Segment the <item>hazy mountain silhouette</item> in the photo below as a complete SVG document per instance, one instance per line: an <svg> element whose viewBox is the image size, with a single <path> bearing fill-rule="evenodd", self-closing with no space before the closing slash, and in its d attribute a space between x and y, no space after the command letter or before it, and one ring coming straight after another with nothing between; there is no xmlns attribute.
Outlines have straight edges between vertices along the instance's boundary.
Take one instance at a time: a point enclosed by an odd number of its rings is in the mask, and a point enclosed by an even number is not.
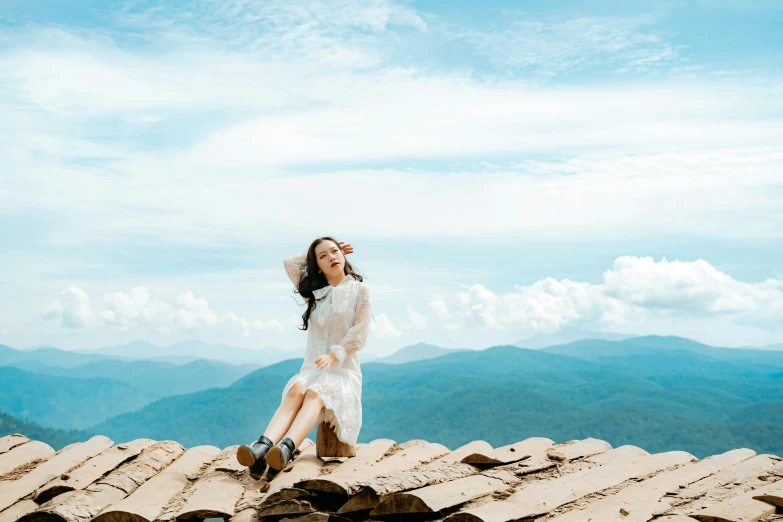
<svg viewBox="0 0 783 522"><path fill-rule="evenodd" d="M110 416L140 408L155 398L154 394L142 391L121 380L101 378L84 379L37 374L10 367L0 367L0 381L2 385L0 396L0 410L25 420L35 422L46 427L67 429L86 428Z"/></svg>
<svg viewBox="0 0 783 522"><path fill-rule="evenodd" d="M747 363L755 363L783 368L783 351L764 349L742 348L725 348L709 346L686 338L671 336L660 336L652 335L632 338L620 341L612 341L587 339L561 345L547 347L541 350L551 353L556 353L588 360L612 356L626 357L631 355L660 354L674 350L684 350L720 360Z"/></svg>
<svg viewBox="0 0 783 522"><path fill-rule="evenodd" d="M390 355L373 359L373 362L378 362L392 364L400 364L420 360L424 360L433 358L460 351L476 351L464 348L458 349L445 348L430 344L424 343L417 343L417 344L406 346L402 348Z"/></svg>
<svg viewBox="0 0 783 522"><path fill-rule="evenodd" d="M383 436L399 440L423 438L453 447L481 438L497 446L513 442L521 436L545 436L560 441L591 436L604 438L614 445L635 444L654 452L682 448L700 457L743 446L783 455L783 352L770 350L719 348L673 336L646 336L616 341L591 338L535 350L501 344L482 351L450 349L424 343L408 346L374 363L362 358L364 381L362 442ZM50 347L22 352L0 345L0 359L38 373L0 367L0 380L12 384L4 388L0 410L45 426L74 427L76 419L97 423L89 432L105 434L119 441L140 437L178 440L187 446L208 443L223 446L256 439L279 404L283 385L301 366L302 358L289 358L248 373L230 385L221 388L249 369L209 360L185 364L111 358L105 355L67 352ZM160 398L155 394L189 391L188 386L210 387L199 391ZM59 368L41 363L43 353L64 366ZM186 357L172 353L168 357Z"/></svg>
<svg viewBox="0 0 783 522"><path fill-rule="evenodd" d="M541 349L549 346L565 344L581 340L592 339L613 340L613 341L626 339L634 337L633 335L628 335L609 332L600 332L585 330L574 328L564 328L553 333L547 334L538 334L528 338L518 340L512 344L519 347L533 349Z"/></svg>
<svg viewBox="0 0 783 522"><path fill-rule="evenodd" d="M258 369L260 365L235 365L217 361L197 360L184 364L175 364L159 361L119 359L98 355L69 352L49 347L21 351L0 344L0 380L3 384L0 396L0 410L45 426L68 428L86 427L126 411L135 410L154 400L162 397L198 391L213 387L225 387L250 372Z"/></svg>
<svg viewBox="0 0 783 522"><path fill-rule="evenodd" d="M702 457L737 447L751 447L760 452L783 453L783 431L776 408L783 400L783 372L777 365L775 352L767 361L731 361L685 350L681 346L705 347L686 339L653 336L640 339L633 352L631 340L605 342L625 344L625 351L615 347L611 354L587 359L539 350L529 350L511 346L496 346L480 351L459 351L434 358L398 364L363 363L363 424L359 442L385 437L400 440L423 438L453 447L481 438L495 445L509 444L523 436L545 436L560 441L591 436L604 438L614 445L635 444L654 452L681 448ZM94 431L118 439L141 437L177 440L187 445L210 444L225 446L253 440L262 432L280 402L283 384L300 369L301 359L292 359L251 372L230 386L161 399L137 411L120 415L94 427ZM750 411L757 413L751 429L735 420Z"/></svg>
<svg viewBox="0 0 783 522"><path fill-rule="evenodd" d="M4 345L0 345L0 365L13 365L24 362L36 362L45 365L67 368L79 366L86 363L104 359L103 356L96 354L89 354L67 351L52 347L38 347L25 350L20 350Z"/></svg>
<svg viewBox="0 0 783 522"><path fill-rule="evenodd" d="M151 393L151 400L166 396L194 392L213 387L226 387L241 377L259 368L261 365L234 365L217 361L197 360L184 364L174 364L160 361L136 360L123 360L107 358L79 366L66 368L47 366L36 361L23 361L8 365L25 370L41 374L74 378L106 378L126 382L141 391Z"/></svg>
<svg viewBox="0 0 783 522"><path fill-rule="evenodd" d="M264 365L273 364L289 358L301 357L302 353L298 350L284 350L274 347L269 347L258 349L252 349L232 346L224 344L212 344L197 340L189 340L166 346L158 346L145 341L136 341L123 345L102 347L96 350L79 352L90 354L137 359L184 358L193 358L222 361L237 364L260 364Z"/></svg>

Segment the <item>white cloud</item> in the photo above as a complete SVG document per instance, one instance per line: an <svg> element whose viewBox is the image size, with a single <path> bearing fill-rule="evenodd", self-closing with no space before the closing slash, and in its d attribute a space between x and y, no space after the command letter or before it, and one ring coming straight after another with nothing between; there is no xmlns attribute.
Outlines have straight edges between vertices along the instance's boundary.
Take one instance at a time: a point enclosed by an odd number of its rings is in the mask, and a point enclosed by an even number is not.
<svg viewBox="0 0 783 522"><path fill-rule="evenodd" d="M701 259L694 261L655 261L649 257L622 256L616 259L612 268L604 273L602 285L546 278L527 286L515 285L515 291L498 295L478 283L457 294L458 317L475 322L482 329L511 329L534 332L551 332L570 324L589 325L593 327L623 327L632 324L637 326L656 317L674 316L705 317L722 315L727 321L776 323L778 330L783 323L783 280L771 279L756 283L737 281Z"/></svg>
<svg viewBox="0 0 783 522"><path fill-rule="evenodd" d="M258 320L248 320L242 317L239 317L232 313L227 313L220 319L220 323L236 328L241 328L241 334L245 337L249 337L253 330L262 332L265 331L274 331L277 333L281 333L283 329L279 321L275 319L270 319L266 321ZM301 316L299 320L292 323L296 326L300 326L301 322Z"/></svg>
<svg viewBox="0 0 783 522"><path fill-rule="evenodd" d="M435 314L438 318L442 320L448 320L451 316L449 312L447 303L443 299L438 299L429 302L429 307Z"/></svg>
<svg viewBox="0 0 783 522"><path fill-rule="evenodd" d="M412 326L416 330L421 330L426 329L427 325L427 317L414 310L409 306L408 309L408 318Z"/></svg>
<svg viewBox="0 0 783 522"><path fill-rule="evenodd" d="M124 116L137 124L206 111L241 111L248 116L224 125L206 125L189 151L182 148L164 157L148 157L151 164L161 160L225 167L260 166L415 157L454 157L509 152L536 152L597 147L658 149L666 145L731 143L751 136L774 144L762 121L738 120L737 116L765 115L776 106L776 85L750 85L740 80L653 83L618 86L549 87L510 80L480 81L468 74L427 72L406 66L338 71L308 57L267 52L256 55L244 46L232 46L232 39L209 34L196 43L189 39L166 44L155 56L123 48L108 37L73 34L61 29L47 29L23 38L19 35L0 56L10 87L3 96L19 113L15 128L56 129L62 122L25 109L31 105L56 115L87 122L94 117ZM307 39L284 40L286 46L320 46ZM289 19L282 30L293 33L301 30L296 19ZM257 15L247 26L257 28L265 20ZM60 129L60 140L72 136L65 124ZM387 21L366 23L383 29ZM141 152L131 146L126 155Z"/></svg>
<svg viewBox="0 0 783 522"><path fill-rule="evenodd" d="M130 327L147 326L164 328L171 323L171 319L174 314L174 306L164 301L151 299L147 287L133 287L129 292L117 292L104 294L105 309L99 314L105 325L116 326L125 329Z"/></svg>
<svg viewBox="0 0 783 522"><path fill-rule="evenodd" d="M455 31L452 37L462 39L473 45L476 52L486 56L495 66L524 70L530 74L546 78L581 71L599 66L614 66L618 72L629 72L644 73L684 61L680 54L682 46L674 45L652 29L644 30L645 26L653 25L657 20L650 16L636 17L580 17L552 22L522 19L522 14L509 13L506 17L512 19L507 28L485 31L472 29Z"/></svg>
<svg viewBox="0 0 783 522"><path fill-rule="evenodd" d="M326 4L316 1L250 1L240 1L158 5L150 9L128 7L116 14L117 34L100 29L37 26L15 27L8 34L5 52L0 55L0 65L15 88L6 93L62 117L127 115L128 121L141 126L184 111L224 109L272 109L287 105L297 107L321 100L311 83L318 76L377 67L387 59L380 46L393 39L392 27L412 27L426 32L426 23L412 8L398 2L381 0L368 3L340 0ZM129 47L121 29L129 29L147 40L145 50Z"/></svg>
<svg viewBox="0 0 783 522"><path fill-rule="evenodd" d="M337 0L326 2L315 0L290 1L286 0L209 0L205 2L191 2L185 6L171 2L160 4L151 9L125 9L118 21L150 34L193 47L206 47L216 42L229 49L240 50L256 57L275 56L282 62L322 63L332 69L342 67L365 67L376 64L384 58L379 49L379 42L391 39L387 36L392 27L412 27L422 31L427 31L427 24L416 11L403 3L390 0L375 0L371 2L358 2L351 0Z"/></svg>
<svg viewBox="0 0 783 522"><path fill-rule="evenodd" d="M213 325L219 322L218 318L210 308L207 302L204 298L196 298L192 292L187 292L178 296L177 302L181 306L174 315L174 322L187 328L191 328L200 322L206 325Z"/></svg>
<svg viewBox="0 0 783 522"><path fill-rule="evenodd" d="M447 173L388 169L327 172L300 176L248 177L240 170L223 169L220 175L196 164L135 159L120 178L113 178L99 169L40 164L35 160L23 160L25 175L14 178L0 198L0 203L11 212L34 212L44 207L51 213L67 214L70 226L58 232L60 241L82 241L86 238L126 233L131 222L133 234L150 234L180 242L211 244L231 238L246 240L264 226L268 237L313 232L313 224L322 219L320 212L321 195L340 185L342 195L353 202L354 212L334 215L331 224L336 229L350 229L355 236L483 236L487 234L509 234L548 238L555 234L562 238L638 237L642 233L671 233L721 237L764 238L778 236L783 227L779 173L783 167L783 151L779 148L728 148L632 155L590 153L560 161L527 160L498 170L473 170ZM473 213L470 220L464 220L464 208L488 208L486 212ZM91 189L84 191L65 191L72 182ZM230 201L233 212L225 212L225 202ZM356 215L374 216L366 220L355 220ZM33 201L24 194L37 193ZM306 182L308 191L298 190Z"/></svg>
<svg viewBox="0 0 783 522"><path fill-rule="evenodd" d="M333 227L349 227L360 235L447 235L522 234L544 236L629 235L644 231L768 237L783 229L778 178L783 165L782 122L767 117L780 111L778 78L756 83L737 78L635 83L627 85L540 86L524 81L394 66L332 68L312 59L320 51L329 53L345 39L360 38L356 47L371 49L363 37L386 38L396 24L427 30L410 6L387 1L367 5L345 2L328 9L316 4L237 2L218 10L201 5L198 17L170 5L150 12L127 11L132 27L149 29L151 54L132 49L106 33L77 33L62 29L15 29L0 51L0 68L4 72L0 109L11 132L0 148L9 172L0 203L9 212L47 211L68 215L69 227L58 240L76 241L128 231L181 241L206 243L254 236L259 229L309 232L319 216L320 195L338 185L370 220L355 221L352 214L335 216ZM163 122L179 140L164 148L140 148L148 122ZM424 161L437 166L431 170L314 166L334 163ZM118 140L95 140L91 128L97 121L123 129ZM598 32L601 42L623 41L632 30L610 30ZM464 222L462 209L478 204L492 207ZM266 50L284 45L283 54L253 51L255 44ZM401 185L410 188L391 199L386 196ZM521 159L554 153L558 160ZM311 171L303 175L290 169L304 165ZM496 168L496 154L509 159ZM227 200L235 212L225 212Z"/></svg>
<svg viewBox="0 0 783 522"><path fill-rule="evenodd" d="M62 291L60 299L55 300L45 307L42 314L43 319L55 320L59 324L68 328L80 328L89 326L93 323L94 315L90 303L89 293L75 286L71 286Z"/></svg>
<svg viewBox="0 0 783 522"><path fill-rule="evenodd" d="M579 149L645 151L692 146L705 147L740 143L777 144L767 132L781 129L780 122L728 121L739 113L749 116L760 105L777 105L773 98L776 87L748 87L732 83L699 82L637 85L632 89L622 86L540 88L511 81L484 84L468 77L426 74L410 69L386 69L362 79L363 91L354 93L349 86L359 80L354 74L330 78L324 108L290 111L256 117L214 131L175 159L208 166L257 167L394 159L454 158L510 153L523 154L572 151ZM756 91L762 98L747 100L750 91Z"/></svg>
<svg viewBox="0 0 783 522"><path fill-rule="evenodd" d="M667 261L665 257L658 263L650 257L641 258L624 256L615 260L613 268L604 274L604 294L634 305L650 308L678 310L689 312L714 313L731 312L767 312L783 314L783 281L771 279L758 283L747 283L735 280L701 259L691 262Z"/></svg>
<svg viewBox="0 0 783 522"><path fill-rule="evenodd" d="M379 314L377 315L373 315L373 319L371 325L371 330L376 337L381 340L384 340L400 336L402 333L399 329L395 328L386 314Z"/></svg>
<svg viewBox="0 0 783 522"><path fill-rule="evenodd" d="M94 317L90 305L88 293L76 287L70 287L62 293L63 297L53 302L43 310L43 318L56 320L64 326L71 327L96 326L100 325L118 327L123 330L149 327L160 333L168 333L177 328L192 329L198 326L213 327L223 326L228 331L234 331L248 337L251 331L271 331L277 333L282 333L282 326L277 319L261 320L249 320L230 312L226 313L219 317L210 307L206 299L202 297L196 297L191 291L180 294L173 303L157 298L152 298L147 287L137 286L126 292L117 292L104 294L105 308L97 314L99 321L91 321Z"/></svg>

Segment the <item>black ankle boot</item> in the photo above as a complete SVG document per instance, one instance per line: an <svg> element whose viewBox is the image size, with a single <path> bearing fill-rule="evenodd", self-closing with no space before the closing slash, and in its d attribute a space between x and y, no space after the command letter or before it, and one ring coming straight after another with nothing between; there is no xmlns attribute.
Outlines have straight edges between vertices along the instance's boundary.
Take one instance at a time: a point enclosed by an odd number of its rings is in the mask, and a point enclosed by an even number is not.
<svg viewBox="0 0 783 522"><path fill-rule="evenodd" d="M251 467L255 469L262 468L266 466L265 458L270 448L274 446L273 441L262 434L259 439L251 445L244 444L239 447L236 454L238 462L244 466Z"/></svg>
<svg viewBox="0 0 783 522"><path fill-rule="evenodd" d="M281 441L281 442L271 448L268 452L266 456L267 463L271 468L279 471L286 467L291 460L295 449L295 444L293 440L285 436Z"/></svg>

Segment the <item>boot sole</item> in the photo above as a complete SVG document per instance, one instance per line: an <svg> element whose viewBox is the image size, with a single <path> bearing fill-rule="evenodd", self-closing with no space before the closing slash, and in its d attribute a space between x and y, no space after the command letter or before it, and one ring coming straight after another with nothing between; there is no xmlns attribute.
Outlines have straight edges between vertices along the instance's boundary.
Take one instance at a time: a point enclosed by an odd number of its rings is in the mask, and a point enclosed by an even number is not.
<svg viewBox="0 0 783 522"><path fill-rule="evenodd" d="M239 463L244 466L249 467L253 466L255 463L255 458L250 450L247 446L243 445L237 449L236 457Z"/></svg>
<svg viewBox="0 0 783 522"><path fill-rule="evenodd" d="M278 471L283 468L282 455L281 451L276 447L272 447L268 452L266 456L266 461L269 467Z"/></svg>

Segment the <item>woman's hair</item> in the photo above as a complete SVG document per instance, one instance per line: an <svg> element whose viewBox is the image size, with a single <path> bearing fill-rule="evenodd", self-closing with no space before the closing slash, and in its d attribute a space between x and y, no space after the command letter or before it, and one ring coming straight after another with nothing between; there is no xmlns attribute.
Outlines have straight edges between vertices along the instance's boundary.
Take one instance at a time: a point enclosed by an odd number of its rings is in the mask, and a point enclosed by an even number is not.
<svg viewBox="0 0 783 522"><path fill-rule="evenodd" d="M339 248L338 241L331 237L327 236L315 239L308 248L306 258L306 271L302 276L297 287L293 292L298 293L303 297L308 298L308 305L306 311L302 314L303 326L300 330L308 330L310 314L316 305L313 292L314 290L326 287L329 283L324 274L320 273L315 252L317 246L324 241L332 241ZM345 257L344 274L349 274L359 281L363 281L363 277L359 274L355 272L349 261Z"/></svg>

